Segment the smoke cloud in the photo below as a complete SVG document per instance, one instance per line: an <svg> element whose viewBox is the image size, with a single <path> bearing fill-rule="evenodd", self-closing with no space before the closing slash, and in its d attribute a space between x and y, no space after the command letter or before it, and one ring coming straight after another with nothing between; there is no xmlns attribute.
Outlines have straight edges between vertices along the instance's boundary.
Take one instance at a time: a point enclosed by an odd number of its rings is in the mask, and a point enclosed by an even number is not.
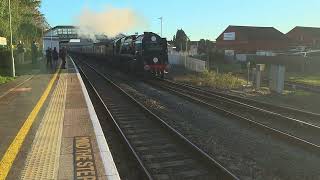
<svg viewBox="0 0 320 180"><path fill-rule="evenodd" d="M115 8L111 6L106 6L103 11L99 11L99 12L91 10L87 8L82 11L80 15L76 17L76 24L80 29L80 36L83 35L95 39L95 34L103 34L109 37L114 37L122 33L132 31L139 28L146 28L147 24L144 18L137 13L131 9L127 8Z"/></svg>

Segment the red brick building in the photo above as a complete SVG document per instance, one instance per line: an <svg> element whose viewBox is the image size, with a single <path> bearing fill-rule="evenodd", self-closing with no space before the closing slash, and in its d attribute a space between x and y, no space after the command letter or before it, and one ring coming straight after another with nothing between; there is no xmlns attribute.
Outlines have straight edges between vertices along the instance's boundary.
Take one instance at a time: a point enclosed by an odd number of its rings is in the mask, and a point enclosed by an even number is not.
<svg viewBox="0 0 320 180"><path fill-rule="evenodd" d="M216 40L216 44L217 48L227 51L233 52L236 54L254 54L258 51L272 52L283 51L287 50L289 45L288 39L285 34L281 32L273 27L264 27L242 26L228 26L220 36Z"/></svg>
<svg viewBox="0 0 320 180"><path fill-rule="evenodd" d="M287 33L288 38L289 37L291 46L304 46L314 48L320 48L320 28L310 27L305 27L297 26Z"/></svg>

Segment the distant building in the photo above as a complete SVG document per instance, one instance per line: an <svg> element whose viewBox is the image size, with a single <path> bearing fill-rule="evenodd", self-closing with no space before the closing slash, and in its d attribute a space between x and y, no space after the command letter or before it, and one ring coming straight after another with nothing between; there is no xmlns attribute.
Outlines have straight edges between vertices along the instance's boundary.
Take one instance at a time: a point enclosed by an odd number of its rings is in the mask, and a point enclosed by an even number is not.
<svg viewBox="0 0 320 180"><path fill-rule="evenodd" d="M67 43L72 39L77 39L78 37L78 28L74 26L55 26L44 33L43 40L43 53L45 53L45 50L48 48L52 48L52 50L55 46L58 52L62 44L65 43Z"/></svg>
<svg viewBox="0 0 320 180"><path fill-rule="evenodd" d="M189 42L190 44L190 48L188 53L190 54L188 55L195 56L193 55L198 55L198 42L200 41L191 41Z"/></svg>
<svg viewBox="0 0 320 180"><path fill-rule="evenodd" d="M50 29L46 32L45 32L44 36L51 38L51 36L60 38L59 39L61 43L63 41L69 42L70 39L77 39L78 37L79 28L74 26L64 25L66 26L56 26Z"/></svg>
<svg viewBox="0 0 320 180"><path fill-rule="evenodd" d="M270 56L274 55L274 52L286 51L288 48L288 39L285 34L281 32L273 27L265 27L243 26L228 26L220 36L216 39L216 43L217 49L225 51L225 56L230 59L236 59L240 61L247 61L247 55L257 55Z"/></svg>
<svg viewBox="0 0 320 180"><path fill-rule="evenodd" d="M290 45L293 46L297 47L299 46L303 47L316 48L320 48L320 28L312 27L305 27L297 26L287 33L288 38L289 36L290 41Z"/></svg>

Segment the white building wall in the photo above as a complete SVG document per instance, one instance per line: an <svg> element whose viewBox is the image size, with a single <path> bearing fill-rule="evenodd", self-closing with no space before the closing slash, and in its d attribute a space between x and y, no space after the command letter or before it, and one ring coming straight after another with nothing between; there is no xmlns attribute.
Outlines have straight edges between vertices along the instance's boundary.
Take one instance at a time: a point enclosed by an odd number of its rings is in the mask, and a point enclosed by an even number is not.
<svg viewBox="0 0 320 180"><path fill-rule="evenodd" d="M52 30L48 31L48 32L44 34L43 41L43 52L45 55L45 51L49 48L54 49L55 46L57 50L59 53L59 36L57 36L56 31L53 31Z"/></svg>
<svg viewBox="0 0 320 180"><path fill-rule="evenodd" d="M49 48L51 48L53 50L55 46L56 48L59 53L59 47L60 49L59 44L59 39L51 39L53 40L49 39L43 39L43 52L45 55L45 51Z"/></svg>
<svg viewBox="0 0 320 180"><path fill-rule="evenodd" d="M169 64L178 65L180 65L190 70L198 72L202 72L206 70L206 62L201 60L185 56L178 55L174 54L169 54L168 56L169 60Z"/></svg>

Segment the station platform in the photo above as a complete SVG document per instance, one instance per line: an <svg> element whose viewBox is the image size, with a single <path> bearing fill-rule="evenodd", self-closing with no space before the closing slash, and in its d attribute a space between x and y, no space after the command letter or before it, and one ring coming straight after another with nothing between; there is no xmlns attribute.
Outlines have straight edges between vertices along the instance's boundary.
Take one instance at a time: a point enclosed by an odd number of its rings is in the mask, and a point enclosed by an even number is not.
<svg viewBox="0 0 320 180"><path fill-rule="evenodd" d="M14 81L0 87L0 180L7 179L98 179L120 179L119 175L95 111L87 91L80 75L76 67L71 58L67 58L67 69L57 69L53 74L51 71L20 77Z"/></svg>

